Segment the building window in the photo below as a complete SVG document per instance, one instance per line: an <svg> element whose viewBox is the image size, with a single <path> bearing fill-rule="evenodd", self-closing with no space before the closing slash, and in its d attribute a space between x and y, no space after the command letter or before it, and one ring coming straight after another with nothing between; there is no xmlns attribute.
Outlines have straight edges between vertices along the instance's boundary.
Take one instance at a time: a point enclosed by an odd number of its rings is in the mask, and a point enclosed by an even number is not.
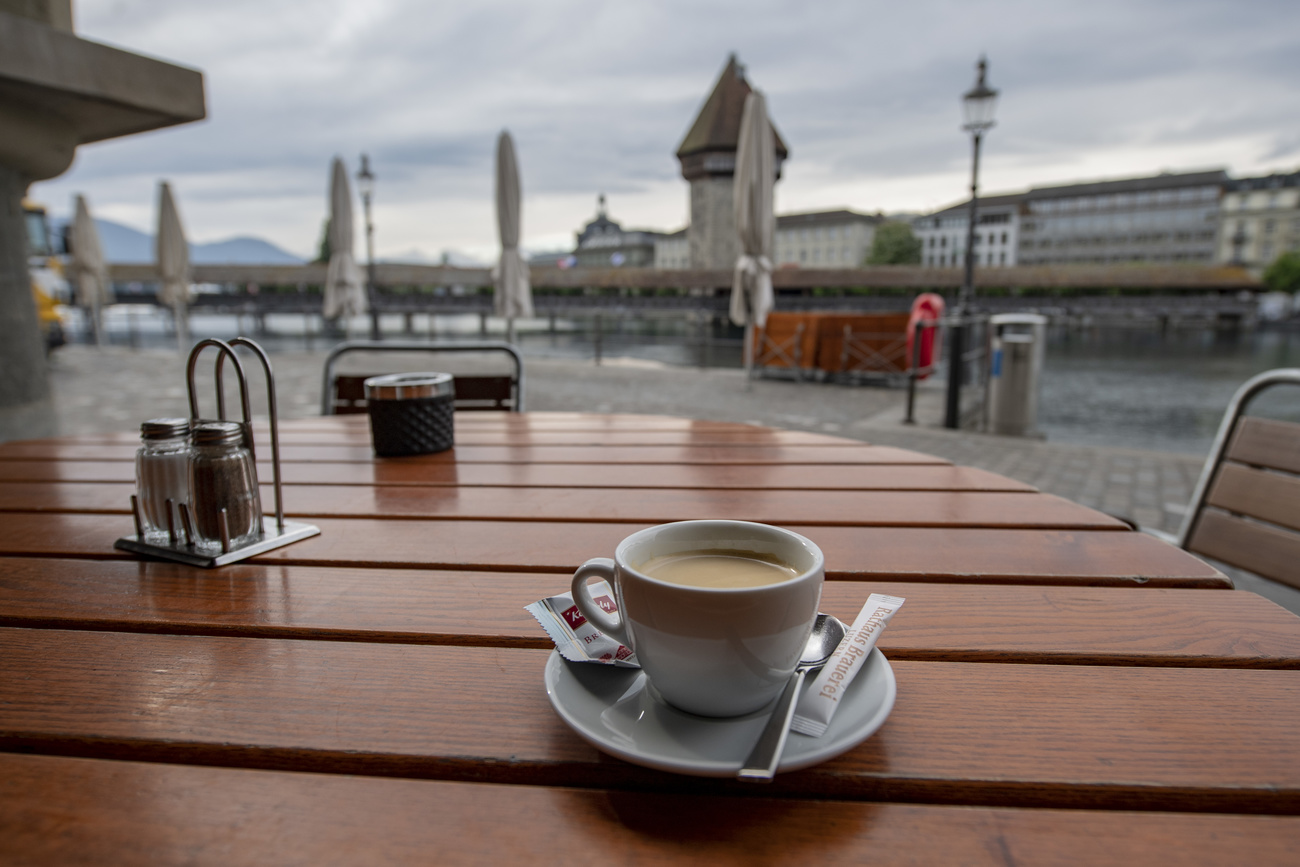
<svg viewBox="0 0 1300 867"><path fill-rule="evenodd" d="M1006 251L1000 253L1000 264L1005 265L1006 263Z"/></svg>

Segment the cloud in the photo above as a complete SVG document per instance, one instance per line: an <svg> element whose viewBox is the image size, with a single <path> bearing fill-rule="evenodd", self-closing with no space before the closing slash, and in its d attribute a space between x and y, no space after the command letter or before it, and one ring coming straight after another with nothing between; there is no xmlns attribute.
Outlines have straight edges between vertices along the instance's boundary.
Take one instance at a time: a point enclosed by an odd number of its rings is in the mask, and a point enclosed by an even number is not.
<svg viewBox="0 0 1300 867"><path fill-rule="evenodd" d="M802 209L847 206L869 211L933 208L964 196L970 141L960 129L960 100L982 51L990 58L990 83L1001 90L998 125L987 138L985 189L1007 189L1107 175L1221 165L1240 175L1287 167L1300 148L1292 122L1300 113L1300 62L1293 45L1300 14L1297 4L1265 0L1243 7L1209 0L1095 0L1087 4L1021 0L958 0L905 4L831 0L813 5L777 0L626 3L565 0L491 0L469 4L432 4L416 0L179 0L84 0L76 5L79 34L204 70L210 118L199 124L83 147L71 172L32 191L57 210L68 209L73 192L85 192L98 212L147 230L159 177L173 181L191 234L200 241L253 233L299 253L314 247L324 213L329 160L339 153L355 172L359 153L369 153L376 175L376 238L379 252L491 249L496 239L490 204L494 137L508 127L516 139L523 178L525 244L541 247L569 237L593 213L595 193L604 190L624 224L677 229L686 219L687 191L673 154L731 51L737 51L752 83L768 94L772 115L793 150L777 204Z"/></svg>

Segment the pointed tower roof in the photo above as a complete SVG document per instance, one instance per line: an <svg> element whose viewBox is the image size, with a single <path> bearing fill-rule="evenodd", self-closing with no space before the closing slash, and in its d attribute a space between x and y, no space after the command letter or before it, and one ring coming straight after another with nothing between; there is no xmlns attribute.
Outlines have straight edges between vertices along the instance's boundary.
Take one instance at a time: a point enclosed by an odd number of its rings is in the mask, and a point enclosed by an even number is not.
<svg viewBox="0 0 1300 867"><path fill-rule="evenodd" d="M682 173L688 180L706 175L729 175L734 173L734 157L738 144L740 127L745 101L752 89L745 77L745 70L732 52L722 73L676 153L682 165ZM788 149L773 123L778 165L788 156ZM706 159L707 154L732 157L729 159Z"/></svg>

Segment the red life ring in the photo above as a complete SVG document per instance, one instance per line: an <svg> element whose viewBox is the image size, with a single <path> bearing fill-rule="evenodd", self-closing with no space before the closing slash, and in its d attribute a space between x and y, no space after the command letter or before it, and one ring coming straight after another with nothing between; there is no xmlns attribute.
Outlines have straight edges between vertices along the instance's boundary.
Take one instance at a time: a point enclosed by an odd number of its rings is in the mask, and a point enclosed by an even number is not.
<svg viewBox="0 0 1300 867"><path fill-rule="evenodd" d="M937 323L942 317L945 307L944 299L936 293L923 293L914 299L907 329L907 357L910 363L913 358L915 332L920 322L930 322ZM941 344L937 338L937 329L928 327L923 330L919 352L918 367L923 370L937 364L939 360ZM926 372L919 375L918 379L925 379L930 374Z"/></svg>

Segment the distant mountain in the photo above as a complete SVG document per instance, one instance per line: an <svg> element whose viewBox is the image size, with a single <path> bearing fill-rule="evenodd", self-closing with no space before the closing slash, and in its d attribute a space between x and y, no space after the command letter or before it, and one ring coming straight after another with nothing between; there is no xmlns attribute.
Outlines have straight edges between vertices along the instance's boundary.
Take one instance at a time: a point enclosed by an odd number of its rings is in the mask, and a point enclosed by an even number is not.
<svg viewBox="0 0 1300 867"><path fill-rule="evenodd" d="M197 264L303 264L304 260L287 252L271 243L260 238L248 237L235 237L227 240L202 244L190 244L191 262Z"/></svg>
<svg viewBox="0 0 1300 867"><path fill-rule="evenodd" d="M301 264L305 261L262 239L250 237L237 237L221 241L206 243L190 243L190 259L192 264ZM95 222L106 259L111 263L149 263L154 261L154 236L119 223L97 218Z"/></svg>
<svg viewBox="0 0 1300 867"><path fill-rule="evenodd" d="M153 237L128 226L101 219L94 219L106 260L111 263L129 263L152 262L155 258Z"/></svg>

